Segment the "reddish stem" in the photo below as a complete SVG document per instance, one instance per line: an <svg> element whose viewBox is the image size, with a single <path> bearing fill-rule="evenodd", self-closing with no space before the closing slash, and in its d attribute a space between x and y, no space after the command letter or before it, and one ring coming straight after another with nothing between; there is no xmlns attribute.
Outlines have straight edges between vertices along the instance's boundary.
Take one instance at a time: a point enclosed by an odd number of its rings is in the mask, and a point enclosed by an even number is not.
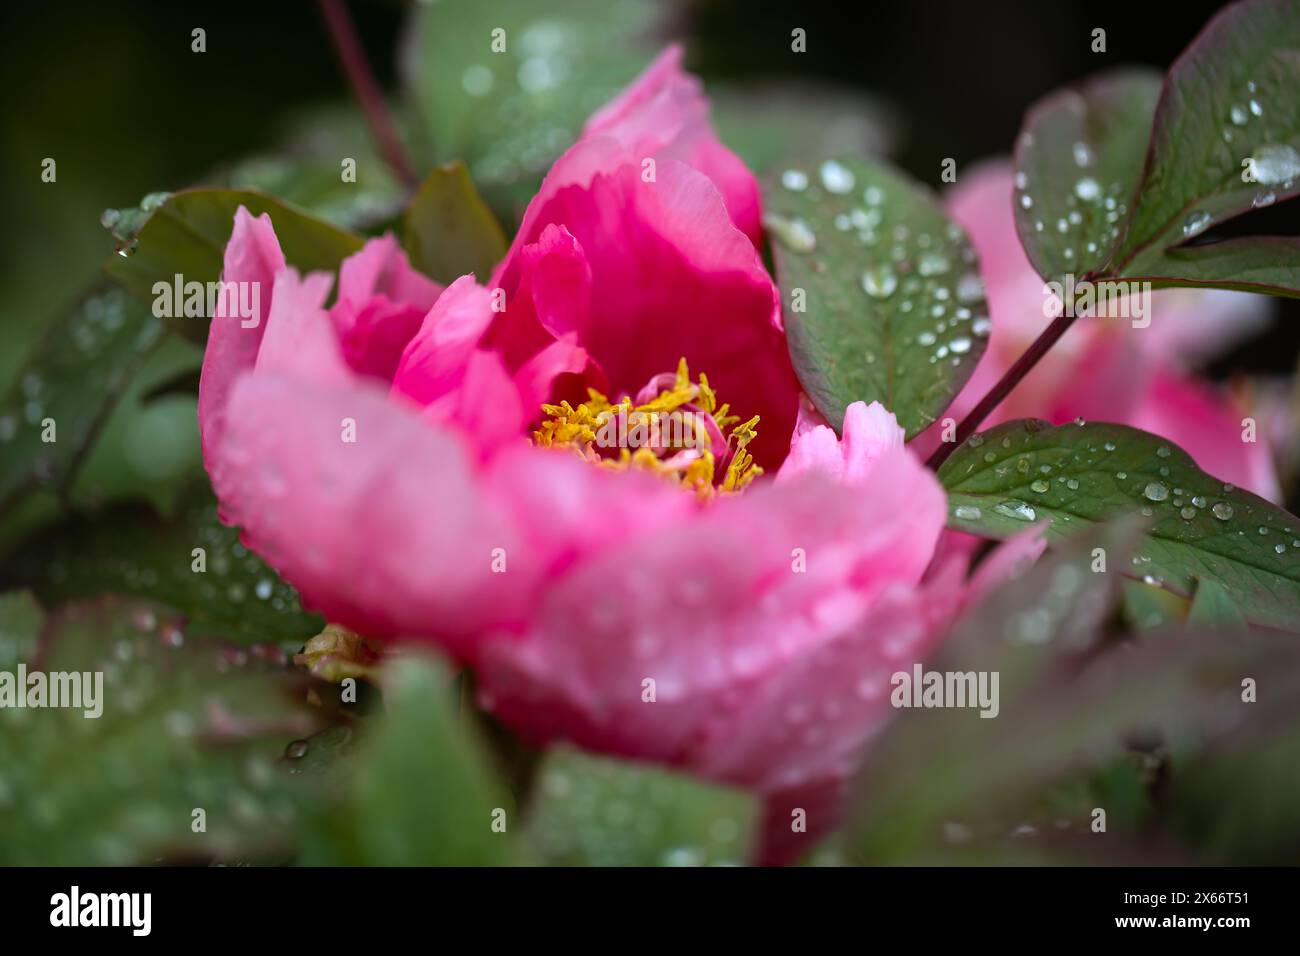
<svg viewBox="0 0 1300 956"><path fill-rule="evenodd" d="M400 181L408 188L414 188L419 182L414 167L406 153L359 40L352 20L342 0L318 0L318 4L339 60L362 110L365 119L381 155Z"/></svg>
<svg viewBox="0 0 1300 956"><path fill-rule="evenodd" d="M996 408L1071 326L1076 318L1072 309L1067 309L1052 322L1006 372L993 388L988 392L958 426L954 441L941 443L926 463L928 467L936 472L955 448L976 431L988 415Z"/></svg>

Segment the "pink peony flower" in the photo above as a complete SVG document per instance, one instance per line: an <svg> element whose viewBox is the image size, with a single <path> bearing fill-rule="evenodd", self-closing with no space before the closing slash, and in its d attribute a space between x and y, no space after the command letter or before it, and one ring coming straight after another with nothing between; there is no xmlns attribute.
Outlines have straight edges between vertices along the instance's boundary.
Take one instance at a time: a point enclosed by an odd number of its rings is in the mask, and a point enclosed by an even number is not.
<svg viewBox="0 0 1300 956"><path fill-rule="evenodd" d="M1269 304L1261 296L1217 290L1164 290L1153 293L1149 327L1134 328L1129 319L1082 317L983 424L983 428L1021 416L1047 418L1058 424L1080 418L1127 424L1163 436L1186 450L1205 471L1276 502L1281 492L1269 446L1261 428L1257 443L1243 441L1243 417L1251 413L1232 396L1191 374L1196 363L1260 327L1267 320ZM993 322L987 349L973 376L945 415L961 420L1050 322L1044 313L1044 283L1031 266L1018 239L1012 214L1013 178L1009 163L994 160L964 174L949 196L949 212L966 228L979 253ZM939 440L936 428L921 439L930 448Z"/></svg>
<svg viewBox="0 0 1300 956"><path fill-rule="evenodd" d="M509 252L485 286L466 275L442 290L413 271L391 237L372 240L340 269L338 301L327 308L332 276L299 273L284 262L270 219L239 211L225 256L224 280L261 282L264 307L256 325L220 314L211 323L199 407L205 461L226 520L302 594L304 604L370 637L435 642L477 670L484 704L532 741L568 738L592 749L663 762L758 791L770 800L766 860L786 860L834 822L838 799L863 746L889 719L890 674L924 657L952 616L1042 543L1032 535L1006 547L968 584L964 556L934 558L947 515L944 491L907 448L894 416L877 404L849 407L842 440L801 403L782 333L778 293L756 250L758 199L753 176L714 138L697 82L681 73L675 47L597 116L548 174ZM607 449L598 432L621 414L690 413L696 440ZM808 813L808 836L791 832L791 806Z"/></svg>

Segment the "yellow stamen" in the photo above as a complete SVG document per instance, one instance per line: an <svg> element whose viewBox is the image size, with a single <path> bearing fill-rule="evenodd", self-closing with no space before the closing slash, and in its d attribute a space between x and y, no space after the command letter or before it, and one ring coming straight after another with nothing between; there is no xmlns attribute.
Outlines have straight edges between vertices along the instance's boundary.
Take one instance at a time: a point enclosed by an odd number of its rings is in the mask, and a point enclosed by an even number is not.
<svg viewBox="0 0 1300 956"><path fill-rule="evenodd" d="M716 394L703 373L693 382L685 358L678 364L673 385L638 406L629 395L614 403L595 389L588 389L588 400L575 406L566 401L541 406L544 418L533 437L536 446L571 449L588 462L614 470L646 470L679 483L703 499L741 491L763 472L746 449L757 436L758 415L742 423L726 404L719 405ZM657 437L659 420L678 411L690 430L684 434L679 426L680 444L660 443L658 447L613 448L602 439L602 430L607 436L620 415L628 428L644 428ZM716 435L694 416L701 414L710 418L725 439L725 448L714 447ZM725 473L718 479L718 461L727 461Z"/></svg>

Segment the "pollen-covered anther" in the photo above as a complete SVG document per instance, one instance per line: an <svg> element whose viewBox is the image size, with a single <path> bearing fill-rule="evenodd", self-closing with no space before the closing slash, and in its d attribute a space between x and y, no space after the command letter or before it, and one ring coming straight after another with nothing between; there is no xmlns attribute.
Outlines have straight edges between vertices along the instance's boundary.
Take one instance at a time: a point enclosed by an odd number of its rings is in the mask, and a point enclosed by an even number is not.
<svg viewBox="0 0 1300 956"><path fill-rule="evenodd" d="M536 446L571 448L586 461L615 470L637 469L651 471L684 485L702 498L740 491L762 472L746 449L757 436L758 415L744 422L719 400L704 374L693 382L684 357L675 372L656 375L634 396L626 395L614 403L595 389L588 389L588 400L574 406L568 402L542 405L543 420L533 436Z"/></svg>

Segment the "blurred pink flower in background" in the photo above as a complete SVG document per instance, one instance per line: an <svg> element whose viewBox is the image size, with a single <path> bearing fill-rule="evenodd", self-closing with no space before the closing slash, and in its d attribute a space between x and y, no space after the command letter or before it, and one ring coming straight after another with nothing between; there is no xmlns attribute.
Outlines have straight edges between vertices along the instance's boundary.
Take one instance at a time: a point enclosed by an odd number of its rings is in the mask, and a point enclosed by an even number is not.
<svg viewBox="0 0 1300 956"><path fill-rule="evenodd" d="M1157 434L1184 448L1205 471L1277 502L1281 497L1265 427L1259 427L1257 443L1243 442L1242 418L1252 413L1229 392L1193 375L1196 364L1258 330L1268 319L1270 304L1263 296L1225 291L1179 289L1153 292L1150 326L1134 329L1129 319L1082 317L1010 394L981 427L1020 417L1046 418L1057 424L1080 418L1125 424ZM950 213L966 229L976 247L986 283L992 323L987 350L976 371L945 415L960 421L1046 327L1044 282L1030 265L1017 235L1013 217L1013 171L1008 161L991 161L964 173L947 198ZM936 426L920 440L930 448L939 440Z"/></svg>
<svg viewBox="0 0 1300 956"><path fill-rule="evenodd" d="M333 277L286 266L270 220L240 211L225 256L224 280L262 282L264 307L255 328L222 314L212 320L199 406L205 460L226 520L300 592L305 605L369 637L434 642L477 669L484 704L529 740L570 739L595 750L660 761L760 792L770 800L765 860L789 860L834 822L836 804L866 742L890 719L889 675L924 658L955 613L1043 546L1032 534L1005 547L969 582L965 554L934 558L947 513L943 488L907 448L894 416L877 404L850 406L842 440L802 404L782 333L778 293L757 252L758 193L752 176L712 133L698 83L679 71L680 52L671 47L624 94L599 112L547 176L508 254L486 287L466 275L443 289L415 273L391 237L375 239L341 265L338 303L325 308ZM689 487L681 469L704 465L701 450L642 466L527 441L545 402L583 393L584 385L622 396L687 389L691 407L714 423L705 487ZM712 390L743 419L761 416L752 445L724 436ZM747 470L743 450L775 474L738 493L722 481ZM709 380L685 384L673 372L681 358ZM807 835L792 832L790 807L808 811Z"/></svg>

